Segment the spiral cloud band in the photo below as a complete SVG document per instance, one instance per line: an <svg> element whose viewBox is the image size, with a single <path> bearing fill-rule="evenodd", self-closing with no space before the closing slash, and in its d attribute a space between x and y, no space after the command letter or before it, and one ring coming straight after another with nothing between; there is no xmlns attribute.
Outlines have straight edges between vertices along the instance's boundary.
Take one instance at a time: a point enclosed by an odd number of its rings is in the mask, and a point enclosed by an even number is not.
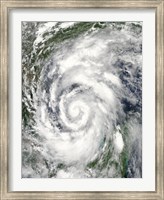
<svg viewBox="0 0 164 200"><path fill-rule="evenodd" d="M32 178L142 178L142 23L138 22L38 22L23 22L22 25L22 177Z"/></svg>

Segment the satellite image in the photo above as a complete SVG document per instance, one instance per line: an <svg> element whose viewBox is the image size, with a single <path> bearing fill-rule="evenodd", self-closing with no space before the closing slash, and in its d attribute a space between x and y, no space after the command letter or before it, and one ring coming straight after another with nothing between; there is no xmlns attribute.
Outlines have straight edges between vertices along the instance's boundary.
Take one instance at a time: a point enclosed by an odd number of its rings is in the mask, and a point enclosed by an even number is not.
<svg viewBox="0 0 164 200"><path fill-rule="evenodd" d="M22 22L22 178L135 178L142 178L142 22Z"/></svg>

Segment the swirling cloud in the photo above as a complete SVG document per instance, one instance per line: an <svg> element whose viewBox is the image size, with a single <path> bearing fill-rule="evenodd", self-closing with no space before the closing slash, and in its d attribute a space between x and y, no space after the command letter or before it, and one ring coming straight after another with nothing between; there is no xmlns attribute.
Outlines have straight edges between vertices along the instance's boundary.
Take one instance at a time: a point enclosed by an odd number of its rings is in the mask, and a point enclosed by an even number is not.
<svg viewBox="0 0 164 200"><path fill-rule="evenodd" d="M37 59L37 63L41 73L34 72L34 76L39 76L38 80L29 87L29 90L24 93L23 102L26 102L30 92L32 97L27 101L32 103L28 106L28 111L33 108L33 120L23 126L23 155L28 154L28 159L24 155L23 166L23 177L47 177L60 178L123 177L141 177L142 173L141 164L142 164L141 151L142 105L142 76L141 72L142 66L142 48L141 23L113 23L103 23L102 27L97 29L94 22L91 28L83 32L78 34L75 38L71 37L58 43L50 42L51 52L46 61ZM33 54L37 56L40 43L47 40L44 37L45 33L49 35L47 41L51 41L52 34L51 31L55 34L60 30L67 30L71 25L72 29L65 33L67 35L78 23L61 23L60 26L56 23L51 22L49 27L45 22L36 26L43 28L36 31L36 37L33 42ZM43 49L41 49L39 55L43 54ZM33 146L27 143L33 141ZM28 84L25 80L23 87ZM27 73L23 77L27 80ZM30 161L33 156L35 161ZM31 131L33 134L26 135Z"/></svg>

